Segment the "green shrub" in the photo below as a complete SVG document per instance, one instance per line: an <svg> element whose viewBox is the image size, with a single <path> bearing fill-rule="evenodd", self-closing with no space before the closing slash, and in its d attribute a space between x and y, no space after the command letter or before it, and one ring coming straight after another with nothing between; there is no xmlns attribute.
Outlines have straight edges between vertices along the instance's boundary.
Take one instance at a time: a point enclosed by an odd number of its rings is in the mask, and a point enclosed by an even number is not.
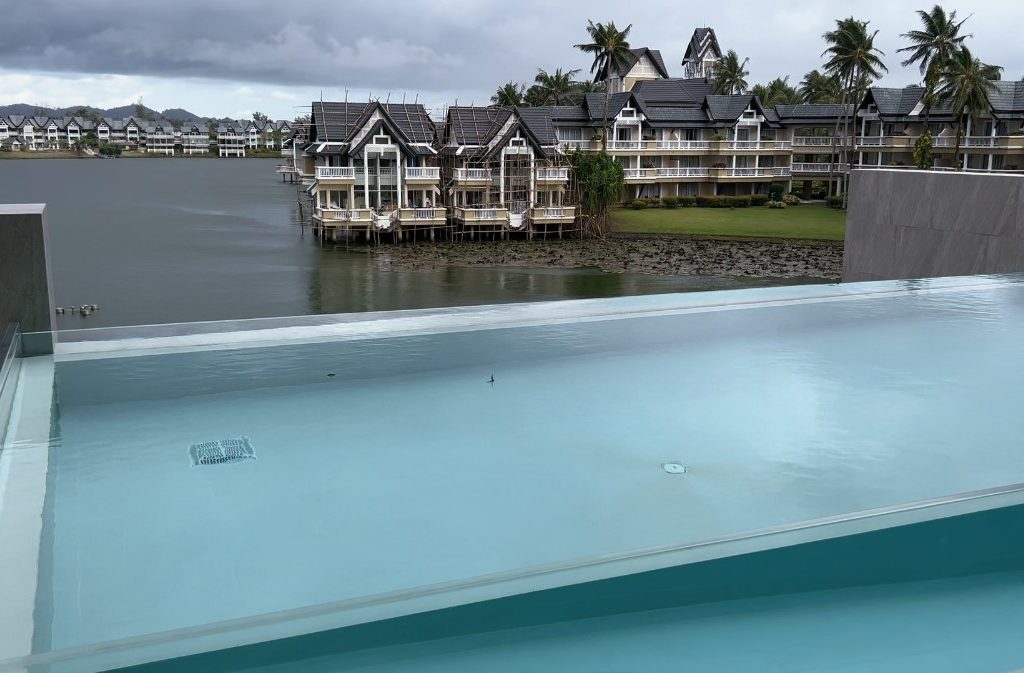
<svg viewBox="0 0 1024 673"><path fill-rule="evenodd" d="M766 194L756 194L751 196L751 205L756 206L764 206L769 200L769 196Z"/></svg>
<svg viewBox="0 0 1024 673"><path fill-rule="evenodd" d="M678 198L678 205L681 207L695 207L697 203L698 196L683 196Z"/></svg>
<svg viewBox="0 0 1024 673"><path fill-rule="evenodd" d="M846 199L845 195L835 195L826 197L826 205L831 208L840 210L844 208L846 204Z"/></svg>
<svg viewBox="0 0 1024 673"><path fill-rule="evenodd" d="M783 195L785 190L781 185L771 185L768 190L768 193L771 201L781 201Z"/></svg>
<svg viewBox="0 0 1024 673"><path fill-rule="evenodd" d="M661 198L662 205L666 208L673 209L678 206L678 198L674 196L667 196Z"/></svg>
<svg viewBox="0 0 1024 673"><path fill-rule="evenodd" d="M631 207L635 210L640 210L645 209L649 206L646 199L636 199L631 203Z"/></svg>
<svg viewBox="0 0 1024 673"><path fill-rule="evenodd" d="M647 204L649 208L656 208L662 205L661 199L657 197L649 197L645 200L647 200Z"/></svg>
<svg viewBox="0 0 1024 673"><path fill-rule="evenodd" d="M797 206L801 204L801 199L793 194L785 194L782 198L783 203L788 206Z"/></svg>
<svg viewBox="0 0 1024 673"><path fill-rule="evenodd" d="M771 200L766 204L768 208L773 209L783 209L787 208L787 204L782 201Z"/></svg>
<svg viewBox="0 0 1024 673"><path fill-rule="evenodd" d="M713 141L722 141L726 140L726 138L723 134L715 132L711 137L710 140Z"/></svg>

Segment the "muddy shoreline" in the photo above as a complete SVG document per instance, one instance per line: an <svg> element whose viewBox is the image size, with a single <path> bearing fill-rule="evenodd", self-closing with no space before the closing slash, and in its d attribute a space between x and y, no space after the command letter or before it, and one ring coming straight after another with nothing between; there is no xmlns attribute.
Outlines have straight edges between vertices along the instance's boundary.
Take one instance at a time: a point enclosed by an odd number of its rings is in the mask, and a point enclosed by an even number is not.
<svg viewBox="0 0 1024 673"><path fill-rule="evenodd" d="M452 266L493 266L557 268L596 268L609 273L638 273L658 275L695 275L746 277L806 277L838 280L841 274L843 249L841 242L767 239L730 239L661 235L630 235L598 240L572 240L415 243L366 249L380 269L408 271L437 269Z"/></svg>

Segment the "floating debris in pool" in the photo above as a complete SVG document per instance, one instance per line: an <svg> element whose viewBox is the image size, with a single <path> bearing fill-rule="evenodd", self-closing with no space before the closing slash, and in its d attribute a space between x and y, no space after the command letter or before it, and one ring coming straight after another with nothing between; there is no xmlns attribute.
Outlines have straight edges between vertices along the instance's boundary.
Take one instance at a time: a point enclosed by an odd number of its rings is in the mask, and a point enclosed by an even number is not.
<svg viewBox="0 0 1024 673"><path fill-rule="evenodd" d="M193 467L205 465L212 465L239 462L257 457L249 439L244 437L197 443L190 446L189 453Z"/></svg>
<svg viewBox="0 0 1024 673"><path fill-rule="evenodd" d="M671 474L684 474L687 472L687 468L683 465L679 463L664 463L662 466L665 472Z"/></svg>

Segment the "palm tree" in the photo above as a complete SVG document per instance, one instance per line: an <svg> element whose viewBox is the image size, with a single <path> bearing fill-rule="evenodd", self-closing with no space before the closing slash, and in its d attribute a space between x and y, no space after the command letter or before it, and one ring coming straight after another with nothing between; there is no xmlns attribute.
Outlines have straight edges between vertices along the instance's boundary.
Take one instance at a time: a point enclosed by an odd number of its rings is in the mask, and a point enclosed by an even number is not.
<svg viewBox="0 0 1024 673"><path fill-rule="evenodd" d="M590 80L576 82L568 99L568 104L575 105L581 104L586 95L596 93L605 93L607 88L606 83L597 83Z"/></svg>
<svg viewBox="0 0 1024 673"><path fill-rule="evenodd" d="M802 103L833 104L839 103L841 96L841 84L837 78L823 73L819 69L814 69L806 74L800 84L798 90Z"/></svg>
<svg viewBox="0 0 1024 673"><path fill-rule="evenodd" d="M545 104L560 105L571 92L576 84L574 78L580 71L576 69L565 72L559 67L553 74L539 68L535 79L535 83L539 88L540 95Z"/></svg>
<svg viewBox="0 0 1024 673"><path fill-rule="evenodd" d="M521 106L525 104L524 95L524 89L523 85L510 81L497 89L495 94L491 96L491 103L494 105L510 107Z"/></svg>
<svg viewBox="0 0 1024 673"><path fill-rule="evenodd" d="M545 93L542 87L537 84L532 84L526 91L524 95L524 105L531 107L541 106L545 105Z"/></svg>
<svg viewBox="0 0 1024 673"><path fill-rule="evenodd" d="M961 138L964 118L974 118L991 109L990 93L996 89L995 84L986 76L986 72L993 67L982 63L974 57L967 47L962 47L946 61L940 85L936 92L937 98L941 101L950 103L957 122L954 161L958 170L962 168L960 158Z"/></svg>
<svg viewBox="0 0 1024 673"><path fill-rule="evenodd" d="M730 50L714 66L713 73L714 91L718 94L740 94L746 91L748 87L746 76L750 74L745 68L750 58L745 58L741 62L735 50Z"/></svg>
<svg viewBox="0 0 1024 673"><path fill-rule="evenodd" d="M961 28L969 17L958 22L956 10L948 14L941 6L935 5L930 12L917 10L923 29L910 31L900 36L909 40L910 44L896 51L910 54L902 63L904 67L917 63L923 79L925 91L923 95L925 129L929 128L930 111L935 102L935 91L947 62L958 50L970 35L960 33Z"/></svg>
<svg viewBox="0 0 1024 673"><path fill-rule="evenodd" d="M797 90L788 84L788 76L783 78L777 78L766 85L756 85L752 88L751 93L758 97L764 107L773 107L780 104L796 104L801 102L801 97Z"/></svg>
<svg viewBox="0 0 1024 673"><path fill-rule="evenodd" d="M851 102L854 106L863 96L871 80L879 77L888 70L879 57L884 54L873 45L878 31L868 32L868 22L850 18L836 21L836 29L822 35L828 46L823 53L828 59L824 66L826 72L844 82L842 103L845 107ZM842 115L848 143L848 168L852 171L853 155L853 135L850 131L850 108L845 108ZM839 120L838 118L834 135L838 136Z"/></svg>
<svg viewBox="0 0 1024 673"><path fill-rule="evenodd" d="M635 57L630 49L628 38L631 28L631 23L623 30L618 30L614 22L598 23L588 20L587 32L591 42L573 45L578 49L594 56L590 71L594 76L594 82L606 81L612 73L625 71L632 63ZM610 91L606 84L602 122L602 137L607 138Z"/></svg>

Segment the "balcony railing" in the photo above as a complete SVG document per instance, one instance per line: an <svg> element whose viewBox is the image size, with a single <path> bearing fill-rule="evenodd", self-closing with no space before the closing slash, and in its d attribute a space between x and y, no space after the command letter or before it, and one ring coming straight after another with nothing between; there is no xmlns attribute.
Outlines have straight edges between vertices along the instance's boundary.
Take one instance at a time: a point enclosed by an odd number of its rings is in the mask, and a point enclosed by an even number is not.
<svg viewBox="0 0 1024 673"><path fill-rule="evenodd" d="M471 168L460 168L455 170L455 179L461 181L489 181L491 178L491 169Z"/></svg>
<svg viewBox="0 0 1024 673"><path fill-rule="evenodd" d="M536 179L540 181L564 181L568 180L568 168L539 168L536 172Z"/></svg>
<svg viewBox="0 0 1024 673"><path fill-rule="evenodd" d="M342 167L316 166L316 179L344 179L351 180L355 178L355 167Z"/></svg>
<svg viewBox="0 0 1024 673"><path fill-rule="evenodd" d="M499 221L504 222L507 218L508 210L503 208L454 208L454 214L455 218L468 222L494 222Z"/></svg>
<svg viewBox="0 0 1024 673"><path fill-rule="evenodd" d="M438 180L440 176L440 169L437 167L410 167L406 169L406 180L419 180L423 179Z"/></svg>
<svg viewBox="0 0 1024 673"><path fill-rule="evenodd" d="M445 220L446 216L446 212L445 208L401 208L399 211L399 217L400 221L408 223L415 223L418 221L432 221Z"/></svg>
<svg viewBox="0 0 1024 673"><path fill-rule="evenodd" d="M838 163L834 164L824 163L819 162L815 163L800 162L792 164L791 172L795 174L800 173L826 173L830 172L830 165L832 172L847 172L847 165Z"/></svg>
<svg viewBox="0 0 1024 673"><path fill-rule="evenodd" d="M348 209L326 208L315 208L315 215L324 222L365 223L370 223L373 218L373 213L367 209Z"/></svg>
<svg viewBox="0 0 1024 673"><path fill-rule="evenodd" d="M830 147L836 144L839 139L831 136L795 136L792 141L793 147Z"/></svg>
<svg viewBox="0 0 1024 673"><path fill-rule="evenodd" d="M785 167L741 168L731 168L719 169L719 173L720 177L733 178L752 178L775 177L783 177L791 175L791 170L789 166Z"/></svg>
<svg viewBox="0 0 1024 673"><path fill-rule="evenodd" d="M597 143L590 140L576 139L565 139L559 141L559 148L563 150L580 149L580 150L597 149Z"/></svg>
<svg viewBox="0 0 1024 673"><path fill-rule="evenodd" d="M553 206L551 207L535 207L531 209L530 215L532 219L544 221L547 220L571 220L575 218L575 208L571 206Z"/></svg>
<svg viewBox="0 0 1024 673"><path fill-rule="evenodd" d="M697 167L671 167L667 168L658 168L654 169L656 178L703 178L709 176L709 169Z"/></svg>
<svg viewBox="0 0 1024 673"><path fill-rule="evenodd" d="M733 150L787 150L791 148L791 141L761 140L749 140L747 141L724 141L724 149Z"/></svg>
<svg viewBox="0 0 1024 673"><path fill-rule="evenodd" d="M711 141L697 140L613 140L608 143L610 151L705 151L711 149Z"/></svg>

